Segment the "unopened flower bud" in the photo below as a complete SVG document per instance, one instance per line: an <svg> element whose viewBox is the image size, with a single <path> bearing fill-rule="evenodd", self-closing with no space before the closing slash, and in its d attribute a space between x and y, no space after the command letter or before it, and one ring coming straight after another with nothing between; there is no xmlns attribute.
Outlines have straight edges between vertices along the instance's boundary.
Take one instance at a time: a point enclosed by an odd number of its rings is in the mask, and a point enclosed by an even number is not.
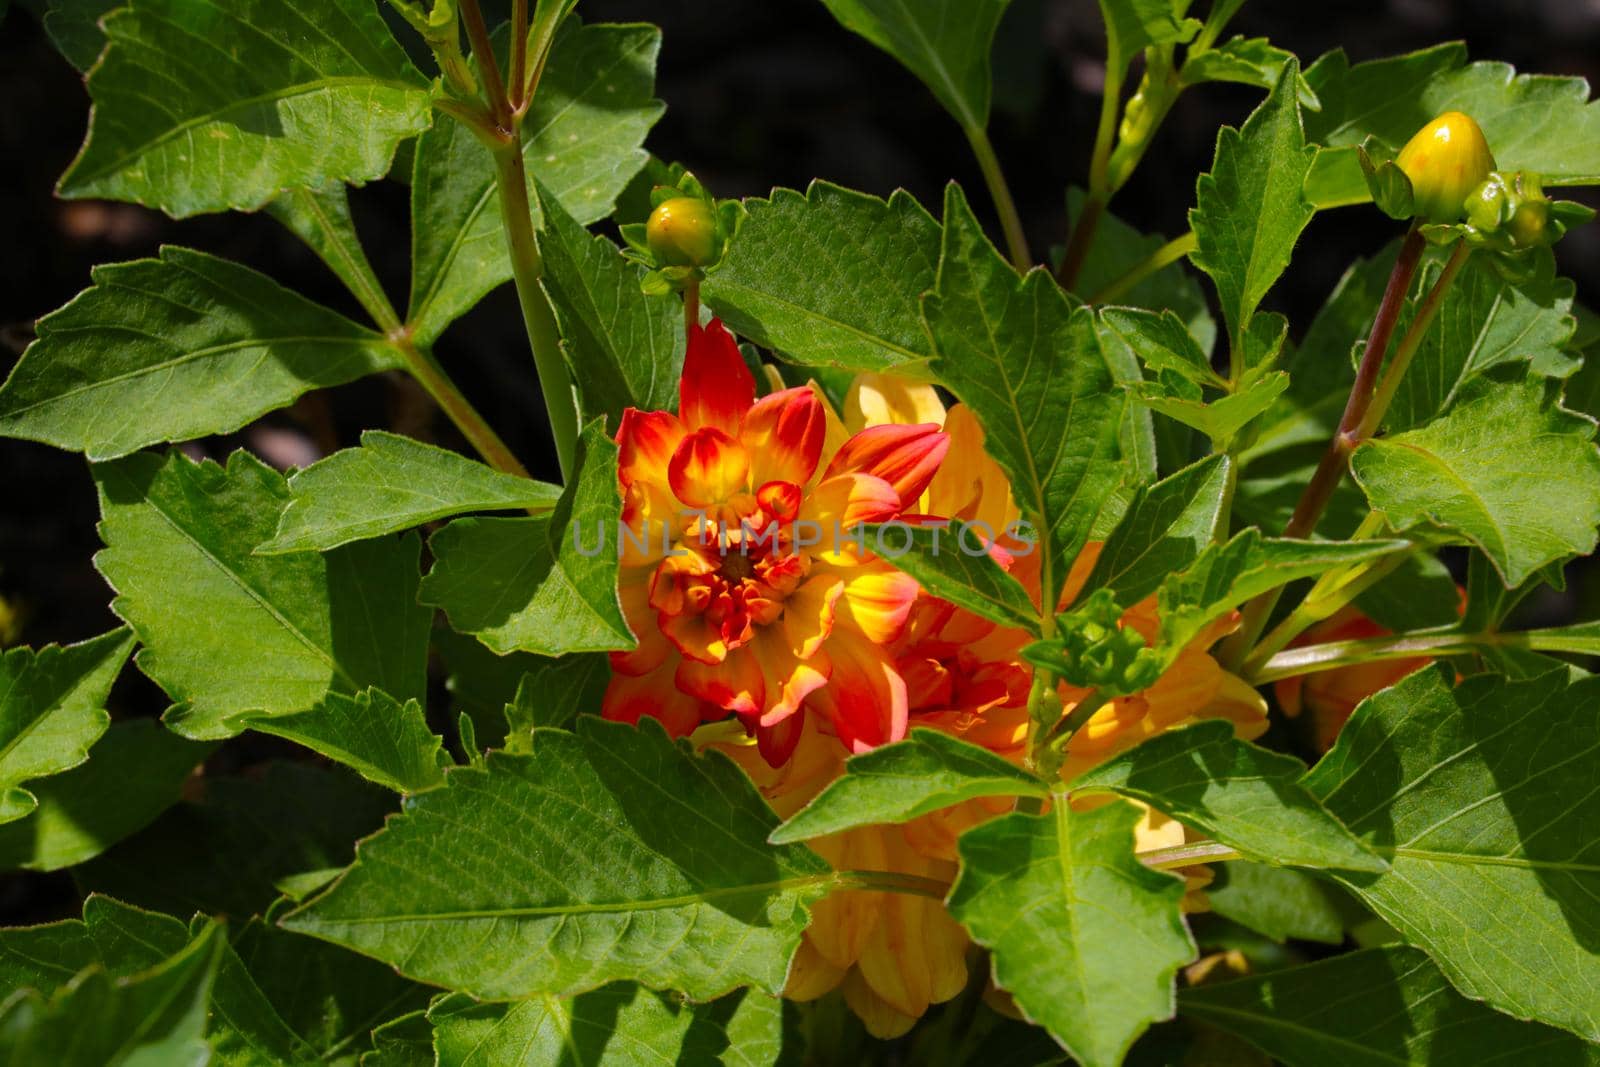
<svg viewBox="0 0 1600 1067"><path fill-rule="evenodd" d="M1415 214L1430 222L1449 223L1462 219L1468 195L1485 180L1497 166L1481 129L1471 116L1453 111L1442 114L1418 131L1400 152L1395 162L1411 182Z"/></svg>
<svg viewBox="0 0 1600 1067"><path fill-rule="evenodd" d="M649 248L662 266L701 267L710 265L714 261L717 242L716 220L709 203L696 197L678 197L664 201L654 208L647 221L646 234Z"/></svg>

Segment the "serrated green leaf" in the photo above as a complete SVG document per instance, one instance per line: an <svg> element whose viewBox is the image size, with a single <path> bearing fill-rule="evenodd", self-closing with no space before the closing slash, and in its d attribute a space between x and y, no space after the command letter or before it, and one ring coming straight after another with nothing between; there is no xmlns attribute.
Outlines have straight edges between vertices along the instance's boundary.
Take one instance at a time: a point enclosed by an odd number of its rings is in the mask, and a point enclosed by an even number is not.
<svg viewBox="0 0 1600 1067"><path fill-rule="evenodd" d="M687 1004L671 993L655 993L630 982L619 982L570 998L543 996L517 1002L480 1004L459 993L440 1000L429 1009L439 1067L619 1067L666 1063L710 1063L770 1067L799 1060L784 1050L784 1003L752 990L739 991L705 1004Z"/></svg>
<svg viewBox="0 0 1600 1067"><path fill-rule="evenodd" d="M1421 426L1448 410L1475 378L1494 367L1524 362L1534 374L1562 377L1571 372L1571 357L1567 352L1576 325L1571 313L1575 285L1569 280L1554 277L1554 257L1541 249L1538 269L1531 278L1513 285L1482 259L1469 259L1447 294L1405 373L1384 420L1384 431L1392 433ZM1405 335L1424 293L1432 287L1441 264L1423 268L1421 286L1396 326L1397 336Z"/></svg>
<svg viewBox="0 0 1600 1067"><path fill-rule="evenodd" d="M560 27L530 108L522 123L523 153L532 200L537 179L580 224L587 225L608 215L623 189L648 158L641 143L665 107L653 98L655 65L661 31L643 23L585 25L571 16ZM448 325L513 275L503 229L493 161L487 148L460 122L437 122L418 142L412 185L413 258L410 303L407 320L420 344L431 344ZM503 50L508 36L504 29L495 36L497 50Z"/></svg>
<svg viewBox="0 0 1600 1067"><path fill-rule="evenodd" d="M1187 568L1212 541L1223 519L1224 500L1232 462L1230 457L1215 454L1151 486L1139 488L1120 521L1104 544L1078 598L1079 604L1088 595L1104 587L1113 591L1119 604L1133 605L1157 590L1167 576Z"/></svg>
<svg viewBox="0 0 1600 1067"><path fill-rule="evenodd" d="M1227 395L1206 403L1189 397L1171 395L1161 382L1146 383L1139 391L1139 401L1153 410L1200 431L1217 444L1225 445L1247 424L1269 409L1290 384L1289 374L1276 370Z"/></svg>
<svg viewBox="0 0 1600 1067"><path fill-rule="evenodd" d="M1173 311L1123 307L1108 307L1101 311L1101 322L1133 352L1143 366L1153 371L1171 371L1199 385L1225 386L1225 380L1212 369L1209 359L1183 320Z"/></svg>
<svg viewBox="0 0 1600 1067"><path fill-rule="evenodd" d="M1074 791L1109 791L1141 801L1230 846L1246 856L1268 865L1381 872L1388 867L1313 799L1297 781L1306 769L1296 758L1267 750L1234 738L1232 723L1214 720L1159 734L1134 748L1083 773L1071 783Z"/></svg>
<svg viewBox="0 0 1600 1067"><path fill-rule="evenodd" d="M1259 595L1298 579L1317 576L1338 567L1411 550L1409 541L1321 542L1263 538L1257 528L1247 528L1226 542L1207 547L1190 567L1167 578L1159 589L1161 624L1159 642L1169 656L1175 654L1215 619Z"/></svg>
<svg viewBox="0 0 1600 1067"><path fill-rule="evenodd" d="M1248 38L1237 36L1224 43L1185 60L1179 72L1181 81L1185 86L1218 81L1250 85L1270 91L1277 83L1288 63L1295 58L1292 53L1275 47L1264 37ZM1297 76L1296 87L1297 97L1302 108L1311 111L1320 110L1320 101L1303 76Z"/></svg>
<svg viewBox="0 0 1600 1067"><path fill-rule="evenodd" d="M985 448L1006 471L1016 501L1041 538L1043 603L1053 607L1075 556L1087 540L1094 520L1122 478L1123 465L1116 460L1125 400L1113 387L1115 377L1089 308L1073 308L1059 286L1041 269L1020 278L984 235L957 185L947 188L944 241L937 287L923 304L939 353L933 366L942 383L971 408L985 429Z"/></svg>
<svg viewBox="0 0 1600 1067"><path fill-rule="evenodd" d="M109 46L86 80L94 105L88 139L59 185L61 196L132 200L180 217L208 211L257 209L284 189L336 180L360 183L384 176L399 142L424 130L432 119L427 82L409 62L372 5L358 0L328 0L309 6L286 0L137 0L102 20Z"/></svg>
<svg viewBox="0 0 1600 1067"><path fill-rule="evenodd" d="M99 955L82 922L76 918L33 926L17 926L0 929L0 1003L20 989L31 988L47 996L65 985L79 973L97 962Z"/></svg>
<svg viewBox="0 0 1600 1067"><path fill-rule="evenodd" d="M898 190L886 201L818 180L804 192L776 188L768 200L747 199L743 220L723 262L706 278L702 298L735 332L797 364L876 371L897 367L910 372L931 357L932 347L922 317L920 298L934 285L940 252L940 225L908 194Z"/></svg>
<svg viewBox="0 0 1600 1067"><path fill-rule="evenodd" d="M1600 1061L1600 1052L1557 1030L1512 1019L1455 993L1423 952L1405 945L1369 949L1262 975L1186 988L1179 993L1179 1011L1186 1016L1235 1033L1288 1067L1378 1067L1382 1065L1469 1062L1475 1065L1592 1064Z"/></svg>
<svg viewBox="0 0 1600 1067"><path fill-rule="evenodd" d="M498 655L471 635L460 634L442 625L434 631L433 646L446 669L445 684L451 696L450 716L453 721L463 710L472 717L477 736L488 747L501 747L505 739L506 721L505 708L515 702L521 681L530 672L539 672L548 664L567 662L572 656L554 658L519 652ZM595 653L604 659L605 653Z"/></svg>
<svg viewBox="0 0 1600 1067"><path fill-rule="evenodd" d="M256 550L261 554L329 549L471 511L554 507L560 496L559 487L503 473L456 453L385 431L369 430L362 434L360 448L342 450L288 477L289 501L278 522L275 536Z"/></svg>
<svg viewBox="0 0 1600 1067"><path fill-rule="evenodd" d="M1117 304L1160 312L1170 310L1176 314L1205 353L1214 346L1216 327L1207 298L1194 272L1185 269L1182 257L1141 280L1116 298ZM1163 235L1142 233L1109 211L1102 213L1094 241L1086 255L1076 283L1077 293L1094 296L1138 267L1169 243ZM1068 189L1067 202L1068 215L1075 226L1082 212L1084 191L1075 187Z"/></svg>
<svg viewBox="0 0 1600 1067"><path fill-rule="evenodd" d="M1060 797L1049 815L1008 814L964 833L958 843L962 869L947 901L951 912L993 956L993 977L1030 1021L1045 1027L1085 1067L1118 1064L1147 1024L1172 1016L1174 975L1196 952L1177 909L1184 889L1181 879L1146 868L1133 856L1133 828L1140 815L1131 805L1116 802L1089 812L1076 812Z"/></svg>
<svg viewBox="0 0 1600 1067"><path fill-rule="evenodd" d="M443 784L442 739L429 729L420 704L414 699L402 704L379 689L369 688L352 696L331 692L311 710L280 715L246 715L229 721L230 727L247 728L305 745L326 757L347 766L369 780L402 793L415 793Z"/></svg>
<svg viewBox="0 0 1600 1067"><path fill-rule="evenodd" d="M360 1057L360 1067L436 1067L436 1057L433 1045L433 1030L424 1011L418 1011L389 1020L373 1030L371 1036L374 1048Z"/></svg>
<svg viewBox="0 0 1600 1067"><path fill-rule="evenodd" d="M104 706L109 691L135 643L125 628L94 639L66 647L50 645L40 649L16 648L0 654L0 790L16 791L20 803L0 816L0 823L19 818L34 810L36 799L28 791L16 788L26 781L52 775L85 762L90 748L111 722Z"/></svg>
<svg viewBox="0 0 1600 1067"><path fill-rule="evenodd" d="M381 336L286 289L249 268L191 250L165 246L158 258L98 267L93 271L94 286L39 322L39 335L0 390L0 433L84 452L94 461L119 457L147 445L232 431L313 389L328 387L401 365L397 350Z"/></svg>
<svg viewBox="0 0 1600 1067"><path fill-rule="evenodd" d="M975 798L995 796L1048 796L1047 785L1030 773L990 751L928 728L914 728L906 739L848 758L845 775L832 782L825 790L771 834L772 842L782 844L805 840L860 826L907 822L919 816Z"/></svg>
<svg viewBox="0 0 1600 1067"><path fill-rule="evenodd" d="M0 826L0 869L56 870L86 861L149 823L177 800L181 786L195 766L211 751L211 745L184 740L149 719L114 723L91 749L87 761L69 771L34 782L30 788L37 798L38 808L26 817Z"/></svg>
<svg viewBox="0 0 1600 1067"><path fill-rule="evenodd" d="M1480 125L1499 165L1506 170L1530 170L1540 174L1546 185L1585 185L1600 182L1600 105L1589 100L1589 87L1584 78L1518 74L1508 64L1493 62L1468 63L1465 45L1456 42L1351 66L1342 50L1326 54L1307 70L1307 79L1324 103L1321 113L1307 119L1308 139L1331 147L1319 153L1305 190L1319 208L1364 202L1370 198L1354 148L1371 135L1395 152L1436 115L1453 109L1471 115Z"/></svg>
<svg viewBox="0 0 1600 1067"><path fill-rule="evenodd" d="M394 329L400 322L391 302L375 275L351 216L347 187L342 182L332 182L320 188L295 188L287 190L268 204L266 210L314 251L361 304L375 323L386 332Z"/></svg>
<svg viewBox="0 0 1600 1067"><path fill-rule="evenodd" d="M1296 869L1268 866L1244 860L1235 860L1213 866L1214 878L1204 892L1213 912L1279 942L1292 938L1339 945L1345 939L1345 923L1335 887Z"/></svg>
<svg viewBox="0 0 1600 1067"><path fill-rule="evenodd" d="M357 862L328 891L283 919L286 928L339 943L391 963L410 976L488 999L578 993L624 977L705 1000L747 983L777 993L806 921L806 907L830 887L828 866L803 846L767 846L776 818L737 766L717 754L697 756L671 741L653 719L636 728L584 717L575 733L538 731L530 757L490 752L485 767L452 770L444 788L422 794L359 849ZM519 848L502 848L504 827L517 826ZM446 880L435 876L445 853L452 873Z"/></svg>
<svg viewBox="0 0 1600 1067"><path fill-rule="evenodd" d="M983 129L988 123L991 95L990 51L995 30L1010 0L926 0L912 5L899 0L823 0L839 23L888 53L918 77L965 129Z"/></svg>
<svg viewBox="0 0 1600 1067"><path fill-rule="evenodd" d="M1600 1041L1600 1012L1591 993L1600 981L1600 958L1592 950L1600 927L1592 902L1600 892L1600 842L1586 829L1600 819L1600 723L1593 714L1600 679L1570 683L1563 669L1524 682L1480 674L1452 687L1453 673L1442 666L1418 672L1361 704L1330 751L1305 778L1305 786L1392 865L1388 874L1338 876L1386 921L1430 954L1460 992L1522 1019L1530 1017Z"/></svg>
<svg viewBox="0 0 1600 1067"><path fill-rule="evenodd" d="M1515 587L1507 587L1484 554L1474 551L1469 556L1465 589L1465 604L1461 607L1460 622L1463 633L1478 633L1497 630L1514 608L1531 593L1546 584L1558 590L1565 588L1565 577L1559 562L1550 564Z"/></svg>
<svg viewBox="0 0 1600 1067"><path fill-rule="evenodd" d="M1307 146L1294 89L1299 64L1287 63L1270 95L1238 131L1226 126L1220 132L1212 170L1197 180L1197 206L1188 216L1198 244L1190 260L1213 278L1233 343L1238 348L1263 297L1286 268L1298 237L1315 212L1300 191L1316 150Z"/></svg>
<svg viewBox="0 0 1600 1067"><path fill-rule="evenodd" d="M210 1061L211 1051L204 1038L214 982L226 943L219 926L213 923L176 955L141 973L115 978L99 968L89 970L47 1000L37 994L11 998L0 1018L0 1053L14 1064L48 1064L55 1067L201 1067Z"/></svg>
<svg viewBox="0 0 1600 1067"><path fill-rule="evenodd" d="M545 270L543 279L561 328L564 351L578 391L582 417L607 417L609 427L618 427L623 409L673 410L676 406L685 350L685 334L680 302L647 296L639 287L647 268L626 259L607 236L590 234L539 184L543 223L538 239Z"/></svg>
<svg viewBox="0 0 1600 1067"><path fill-rule="evenodd" d="M538 728L570 728L579 714L598 713L611 675L609 657L599 653L574 653L557 658L525 657L533 662L517 684L514 698L505 704L506 746L510 751L526 751L531 742L532 731Z"/></svg>
<svg viewBox="0 0 1600 1067"><path fill-rule="evenodd" d="M1024 587L987 552L991 540L1007 549L1018 546L1001 531L985 530L958 520L915 525L900 523L874 525L868 534L880 557L917 580L927 593L956 604L992 621L1038 634L1040 624L1038 611Z"/></svg>
<svg viewBox="0 0 1600 1067"><path fill-rule="evenodd" d="M1100 8L1106 31L1108 46L1108 64L1116 71L1126 71L1132 59L1149 46L1187 42L1199 31L1200 23L1195 19L1179 17L1175 12L1181 8L1170 0L1100 0Z"/></svg>
<svg viewBox="0 0 1600 1067"><path fill-rule="evenodd" d="M1374 510L1382 512L1393 529L1404 530L1424 523L1440 527L1484 550L1507 585L1516 585L1550 561L1594 551L1600 510L1600 451L1594 446L1595 421L1563 409L1545 380L1530 378L1514 382L1484 382L1445 416L1417 430L1369 441L1356 450L1351 461L1352 472Z"/></svg>
<svg viewBox="0 0 1600 1067"><path fill-rule="evenodd" d="M278 894L273 884L281 878L320 868L341 868L352 860L354 841L377 830L396 806L395 796L341 769L301 763L273 762L252 768L248 776L207 776L202 794L179 802L144 829L73 871L80 888L102 892L136 905L175 914L223 914L239 920L266 910Z"/></svg>
<svg viewBox="0 0 1600 1067"><path fill-rule="evenodd" d="M549 516L502 519L460 519L434 534L429 543L436 562L421 584L420 600L443 608L456 630L475 635L495 652L530 651L548 655L632 648L635 643L618 601L616 577L621 500L616 487L617 446L595 421L585 428L579 440L578 472Z"/></svg>
<svg viewBox="0 0 1600 1067"><path fill-rule="evenodd" d="M176 702L165 718L174 730L194 738L222 738L237 732L227 719L244 712L284 713L307 710L330 692L354 692L372 684L402 700L424 697L430 610L416 605L420 544L415 536L362 542L322 555L255 556L254 547L269 539L290 496L282 476L241 450L230 457L227 467L190 461L180 453L141 453L92 469L100 492L104 549L96 557L96 565L118 594L112 608L131 625L144 647L135 660ZM251 670L238 669L245 653Z"/></svg>

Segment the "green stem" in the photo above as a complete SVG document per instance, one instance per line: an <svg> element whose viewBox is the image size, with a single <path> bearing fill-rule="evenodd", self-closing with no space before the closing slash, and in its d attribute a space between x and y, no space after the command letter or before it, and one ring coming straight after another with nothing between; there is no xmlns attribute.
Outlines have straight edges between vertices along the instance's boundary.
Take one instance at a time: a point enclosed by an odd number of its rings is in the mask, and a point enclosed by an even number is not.
<svg viewBox="0 0 1600 1067"><path fill-rule="evenodd" d="M1243 858L1239 852L1219 842L1203 841L1138 852L1134 856L1147 867L1159 870L1171 870L1208 862L1219 862L1239 860Z"/></svg>
<svg viewBox="0 0 1600 1067"><path fill-rule="evenodd" d="M489 33L477 0L460 0L460 11L465 24L474 62L478 67L491 117L496 126L508 133L512 132L512 112L506 90L493 49Z"/></svg>
<svg viewBox="0 0 1600 1067"><path fill-rule="evenodd" d="M507 82L509 107L512 113L521 113L528 102L524 95L527 88L528 0L513 0L511 22L511 55Z"/></svg>
<svg viewBox="0 0 1600 1067"><path fill-rule="evenodd" d="M971 146L999 216L1011 261L1019 272L1027 272L1033 265L1018 211L1000 164L985 130L974 125L964 125L963 129Z"/></svg>
<svg viewBox="0 0 1600 1067"><path fill-rule="evenodd" d="M405 360L407 369L485 461L499 471L525 478L532 477L527 470L457 387L430 352L416 345L404 328L391 332L390 340Z"/></svg>
<svg viewBox="0 0 1600 1067"><path fill-rule="evenodd" d="M1437 315L1448 292L1470 254L1470 245L1460 240L1453 250L1439 277L1424 299L1388 365L1355 435L1360 442L1368 439L1376 433L1420 344Z"/></svg>
<svg viewBox="0 0 1600 1067"><path fill-rule="evenodd" d="M865 870L843 870L834 872L832 880L836 888L858 890L888 891L943 900L949 891L951 884L940 880L893 871Z"/></svg>
<svg viewBox="0 0 1600 1067"><path fill-rule="evenodd" d="M1262 685L1284 678L1336 669L1357 664L1427 656L1439 656L1470 652L1479 648L1495 646L1538 648L1531 634L1486 633L1476 634L1442 633L1407 633L1374 638L1324 643L1288 649L1273 656L1248 678L1252 684Z"/></svg>
<svg viewBox="0 0 1600 1067"><path fill-rule="evenodd" d="M1046 738L1046 744L1057 749L1063 749L1075 733L1079 730L1102 708L1112 700L1111 696L1103 693L1098 689L1093 689L1054 727Z"/></svg>
<svg viewBox="0 0 1600 1067"><path fill-rule="evenodd" d="M1190 231L1167 243L1087 299L1089 304L1107 304L1112 303L1124 296L1145 279L1182 258L1194 250L1197 245L1196 235Z"/></svg>
<svg viewBox="0 0 1600 1067"><path fill-rule="evenodd" d="M1115 60L1119 49L1114 27L1108 22L1106 26L1108 55L1095 142L1090 164L1088 191L1056 275L1058 281L1064 289L1072 292L1093 241L1094 235L1108 199L1107 174L1116 131L1122 84L1127 71Z"/></svg>
<svg viewBox="0 0 1600 1067"><path fill-rule="evenodd" d="M535 240L520 139L520 121L514 120L512 140L494 151L503 221L515 284L555 444L563 483L572 476L577 435L577 411L568 375L559 347L560 335L549 300L541 285L542 263Z"/></svg>
<svg viewBox="0 0 1600 1067"><path fill-rule="evenodd" d="M1059 770L1060 761L1051 752L1048 745L1049 735L1062 716L1054 674L1042 668L1035 668L1028 701L1029 719L1027 763L1030 769L1047 781L1054 780ZM1036 814L1039 809L1036 798L1018 798L1017 810L1025 810L1030 807ZM1031 800L1031 805L1024 805L1023 800Z"/></svg>

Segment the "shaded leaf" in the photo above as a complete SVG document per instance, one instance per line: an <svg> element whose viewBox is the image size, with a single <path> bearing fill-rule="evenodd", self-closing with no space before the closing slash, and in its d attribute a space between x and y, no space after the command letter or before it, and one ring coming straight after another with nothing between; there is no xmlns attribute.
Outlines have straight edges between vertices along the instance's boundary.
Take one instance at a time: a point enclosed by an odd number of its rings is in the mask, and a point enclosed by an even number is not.
<svg viewBox="0 0 1600 1067"><path fill-rule="evenodd" d="M329 0L310 6L286 0L142 0L103 18L108 49L86 79L94 105L88 139L58 187L62 196L133 200L180 217L208 211L257 209L286 187L320 185L329 179L359 183L383 177L399 142L424 130L432 119L427 82L410 63L372 5L358 0Z"/></svg>
<svg viewBox="0 0 1600 1067"><path fill-rule="evenodd" d="M745 216L723 262L708 277L703 288L703 300L737 333L799 365L874 370L899 367L910 373L931 356L932 348L922 317L921 298L934 285L940 253L940 225L908 194L899 190L886 201L818 180L803 193L776 188L768 200L745 200Z"/></svg>
<svg viewBox="0 0 1600 1067"><path fill-rule="evenodd" d="M906 739L847 758L846 773L771 834L771 841L781 844L810 839L859 826L907 822L922 815L979 797L1048 796L1046 783L997 754L932 729L915 727Z"/></svg>
<svg viewBox="0 0 1600 1067"><path fill-rule="evenodd" d="M984 235L957 185L947 188L944 242L936 291L923 304L939 352L934 369L943 383L974 411L984 428L986 449L1005 470L1018 505L1040 536L1043 603L1053 607L1070 567L1102 507L1122 478L1123 467L1116 459L1125 399L1113 389L1114 373L1101 345L1092 310L1073 307L1049 274L1037 269L1021 279Z"/></svg>
<svg viewBox="0 0 1600 1067"><path fill-rule="evenodd" d="M1545 380L1530 378L1515 382L1484 382L1445 416L1422 428L1365 442L1351 457L1351 470L1375 511L1382 512L1392 528L1403 530L1426 523L1441 528L1483 549L1507 585L1517 585L1549 562L1594 551L1600 511L1600 452L1593 442L1597 423L1563 408Z"/></svg>
<svg viewBox="0 0 1600 1067"><path fill-rule="evenodd" d="M421 585L420 599L443 608L455 630L474 634L495 652L530 651L549 655L631 648L635 643L621 610L617 592L618 537L621 503L616 480L617 447L595 421L580 435L577 473L550 516L455 520L429 539L435 563Z"/></svg>
<svg viewBox="0 0 1600 1067"><path fill-rule="evenodd" d="M1269 751L1235 738L1230 722L1213 720L1156 735L1132 749L1083 773L1072 782L1073 791L1111 791L1140 801L1228 845L1248 857L1268 865L1372 871L1385 871L1387 864L1371 852L1297 782L1306 768L1294 757Z"/></svg>
<svg viewBox="0 0 1600 1067"><path fill-rule="evenodd" d="M1600 919L1592 904L1600 892L1600 840L1588 830L1600 817L1600 723L1593 713L1600 682L1591 677L1570 685L1563 669L1523 682L1484 674L1450 685L1454 674L1442 666L1417 672L1360 704L1333 748L1306 777L1306 787L1392 865L1387 874L1340 876L1379 916L1428 953L1461 992L1519 1018L1532 1018L1573 1031L1591 1042L1600 1038L1600 1015L1591 992L1600 981Z"/></svg>
<svg viewBox="0 0 1600 1067"><path fill-rule="evenodd" d="M233 431L311 390L336 385L402 365L397 350L380 335L299 296L249 268L191 250L165 246L158 258L97 267L92 273L95 285L38 323L38 336L0 390L0 433L84 452L94 461L119 457L147 445Z"/></svg>
<svg viewBox="0 0 1600 1067"><path fill-rule="evenodd" d="M111 722L104 706L110 689L132 649L134 639L124 628L65 648L52 645L40 649L16 648L0 654L0 788L16 800L0 818L0 822L22 817L33 810L37 799L19 786L26 781L51 775L84 763L91 747Z"/></svg>
<svg viewBox="0 0 1600 1067"><path fill-rule="evenodd" d="M1039 614L1026 589L988 553L991 542L1009 550L1015 547L1022 556L1021 545L1009 536L995 540L1000 532L956 520L950 522L934 521L912 525L898 522L874 526L871 532L873 546L879 556L916 579L926 592L1002 625L1039 633ZM1030 553L1035 547L1026 543Z"/></svg>
<svg viewBox="0 0 1600 1067"><path fill-rule="evenodd" d="M276 535L258 549L261 554L326 549L424 524L434 520L471 511L553 507L561 495L559 487L500 472L457 453L384 431L368 430L361 435L361 447L340 451L288 477L289 501L278 522Z"/></svg>
<svg viewBox="0 0 1600 1067"><path fill-rule="evenodd" d="M1292 938L1339 945L1345 938L1344 910L1334 895L1339 892L1336 888L1298 870L1271 867L1242 859L1214 866L1214 880L1206 888L1206 897L1213 912L1280 942Z"/></svg>
<svg viewBox="0 0 1600 1067"><path fill-rule="evenodd" d="M1373 948L1262 975L1183 989L1179 997L1180 1013L1235 1033L1289 1067L1374 1067L1378 1065L1447 1063L1579 1065L1600 1062L1600 1052L1557 1030L1512 1019L1455 993L1423 952L1407 946Z"/></svg>
<svg viewBox="0 0 1600 1067"><path fill-rule="evenodd" d="M506 747L513 751L526 751L531 742L532 731L538 728L570 728L579 714L598 713L611 675L609 657L598 653L575 653L556 658L526 657L533 661L517 685L514 698L504 704L507 727Z"/></svg>
<svg viewBox="0 0 1600 1067"><path fill-rule="evenodd" d="M372 782L403 793L416 793L443 783L442 758L449 761L442 748L442 739L430 731L421 707L414 699L402 704L379 689L370 688L351 696L331 692L311 710L283 715L248 715L229 721L232 726L245 727L302 744L324 756L349 767Z"/></svg>
<svg viewBox="0 0 1600 1067"><path fill-rule="evenodd" d="M122 4L123 0L49 0L43 19L43 25L52 42L73 67L81 73L86 73L99 56L106 42L105 34L98 23L103 16Z"/></svg>
<svg viewBox="0 0 1600 1067"><path fill-rule="evenodd" d="M1273 90L1289 61L1296 59L1292 53L1275 47L1264 37L1248 38L1237 36L1224 43L1185 60L1179 72L1182 83L1188 85L1219 81L1245 84L1268 90ZM1320 101L1303 76L1297 76L1296 87L1297 97L1302 108L1313 111L1320 110Z"/></svg>
<svg viewBox="0 0 1600 1067"><path fill-rule="evenodd" d="M96 565L118 594L112 608L131 625L144 647L135 661L175 699L165 721L184 736L219 739L238 731L227 720L243 712L284 713L309 709L331 691L350 693L374 684L400 699L423 698L430 611L415 604L420 546L416 536L363 542L320 555L255 556L254 547L269 539L289 496L283 477L243 451L233 453L225 469L209 461L197 464L175 451L166 456L142 453L92 469L100 492L105 549L96 556Z"/></svg>
<svg viewBox="0 0 1600 1067"><path fill-rule="evenodd" d="M994 979L1030 1021L1045 1027L1085 1067L1119 1064L1136 1037L1152 1022L1172 1016L1174 975L1196 952L1177 909L1184 892L1182 880L1144 867L1133 855L1133 828L1140 816L1132 806L1117 802L1088 812L1076 812L1061 798L1048 815L1008 814L970 830L958 840L962 869L948 900L950 911L992 955Z"/></svg>
<svg viewBox="0 0 1600 1067"><path fill-rule="evenodd" d="M1099 0L1107 38L1108 62L1115 70L1126 71L1132 59L1149 46L1188 42L1201 27L1196 19L1178 17L1174 12L1180 7L1167 0Z"/></svg>
<svg viewBox="0 0 1600 1067"><path fill-rule="evenodd" d="M806 921L806 906L826 891L833 877L826 864L803 846L767 846L776 818L737 766L718 755L697 756L670 741L658 723L646 719L639 728L583 717L575 733L538 731L530 757L490 752L484 768L456 768L444 788L421 794L358 849L358 860L330 889L282 920L290 930L334 941L395 965L406 975L489 999L583 992L625 976L704 1000L749 983L776 994ZM502 848L505 826L517 827L518 849Z"/></svg>
<svg viewBox="0 0 1600 1067"><path fill-rule="evenodd" d="M1135 604L1157 590L1167 576L1187 568L1211 542L1223 518L1224 498L1232 460L1223 454L1202 460L1155 484L1137 490L1124 515L1102 547L1079 597L1079 602L1100 588L1111 589L1120 604Z"/></svg>

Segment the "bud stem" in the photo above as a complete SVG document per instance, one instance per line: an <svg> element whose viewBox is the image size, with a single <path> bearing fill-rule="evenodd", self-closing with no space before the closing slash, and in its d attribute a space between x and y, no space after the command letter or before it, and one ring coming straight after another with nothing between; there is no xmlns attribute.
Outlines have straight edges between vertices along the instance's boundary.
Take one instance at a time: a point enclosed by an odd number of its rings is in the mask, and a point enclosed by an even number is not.
<svg viewBox="0 0 1600 1067"><path fill-rule="evenodd" d="M971 146L998 213L1013 266L1020 272L1027 272L1033 265L1018 211L1000 164L985 130L975 125L964 125L963 129Z"/></svg>
<svg viewBox="0 0 1600 1067"><path fill-rule="evenodd" d="M1439 311L1444 298L1470 254L1472 248L1464 241L1458 241L1437 280L1419 307L1414 318L1385 371L1357 432L1358 444L1375 434L1392 401L1402 379L1426 332Z"/></svg>

